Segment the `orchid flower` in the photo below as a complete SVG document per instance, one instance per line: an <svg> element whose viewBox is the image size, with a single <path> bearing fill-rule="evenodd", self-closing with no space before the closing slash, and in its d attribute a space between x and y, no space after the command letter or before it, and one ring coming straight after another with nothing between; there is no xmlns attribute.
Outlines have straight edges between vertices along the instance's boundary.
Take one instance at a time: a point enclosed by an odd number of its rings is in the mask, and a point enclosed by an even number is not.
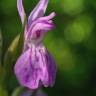
<svg viewBox="0 0 96 96"><path fill-rule="evenodd" d="M44 16L48 3L48 0L39 0L39 3L37 5L30 14L25 25L25 26L24 25L25 17L26 15L23 7L22 0L17 0L17 6L19 14L21 19L22 25L25 27L24 33L24 47L23 51L21 55L18 59L16 63L14 68L15 74L21 86L28 87L26 88L33 89L37 89L38 87L45 86L43 87L53 86L55 82L56 72L56 66L55 62L53 58L43 44L43 39L47 31L52 30L54 27L53 21L51 20L55 15L55 13L53 12L48 16Z"/></svg>

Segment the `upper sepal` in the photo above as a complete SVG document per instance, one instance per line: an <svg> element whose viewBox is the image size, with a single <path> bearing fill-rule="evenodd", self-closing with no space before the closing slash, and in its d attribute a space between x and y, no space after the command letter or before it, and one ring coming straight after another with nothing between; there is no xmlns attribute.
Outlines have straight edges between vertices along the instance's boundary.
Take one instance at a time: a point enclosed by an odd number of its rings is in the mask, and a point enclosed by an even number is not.
<svg viewBox="0 0 96 96"><path fill-rule="evenodd" d="M21 19L22 25L24 24L26 17L25 10L24 9L22 0L17 0L17 8Z"/></svg>
<svg viewBox="0 0 96 96"><path fill-rule="evenodd" d="M28 18L28 24L29 26L32 22L33 21L43 16L45 15L43 14L47 11L46 10L48 4L48 0L40 0L38 4L37 5L30 14Z"/></svg>

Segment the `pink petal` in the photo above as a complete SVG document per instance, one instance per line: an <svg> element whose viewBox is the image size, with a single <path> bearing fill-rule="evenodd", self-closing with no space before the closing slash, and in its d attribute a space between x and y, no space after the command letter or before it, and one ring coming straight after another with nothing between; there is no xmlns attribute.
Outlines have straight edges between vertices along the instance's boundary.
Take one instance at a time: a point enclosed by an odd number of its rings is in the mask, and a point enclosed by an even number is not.
<svg viewBox="0 0 96 96"><path fill-rule="evenodd" d="M37 20L43 20L43 21L47 20L47 21L55 17L56 13L54 12L51 13L47 16L41 17Z"/></svg>
<svg viewBox="0 0 96 96"><path fill-rule="evenodd" d="M25 12L23 7L22 0L17 0L17 8L21 19L22 25L24 22L25 16Z"/></svg>
<svg viewBox="0 0 96 96"><path fill-rule="evenodd" d="M32 21L33 21L40 17L44 16L44 14L46 10L48 4L48 0L40 0L36 7L34 9L29 16L28 21L28 25L30 25Z"/></svg>
<svg viewBox="0 0 96 96"><path fill-rule="evenodd" d="M56 66L54 60L50 54L48 53L44 47L45 46L39 46L37 47L32 47L32 50L31 48L29 49L24 53L20 56L15 65L14 69L16 76L18 80L21 85L30 89L36 89L42 85L46 86L44 87L53 86L54 82L55 82L56 72Z"/></svg>
<svg viewBox="0 0 96 96"><path fill-rule="evenodd" d="M51 54L47 51L45 55L45 60L46 68L43 75L42 82L45 87L52 86L54 85L56 77L56 65L54 59Z"/></svg>
<svg viewBox="0 0 96 96"><path fill-rule="evenodd" d="M22 87L23 86L31 89L35 89L38 88L39 84L40 76L39 78L40 71L39 73L39 68L35 69L33 68L36 67L32 65L35 65L32 63L34 63L31 59L31 57L30 57L32 53L31 54L31 49L28 50L20 56L20 57L17 61L14 68L15 73L18 80Z"/></svg>

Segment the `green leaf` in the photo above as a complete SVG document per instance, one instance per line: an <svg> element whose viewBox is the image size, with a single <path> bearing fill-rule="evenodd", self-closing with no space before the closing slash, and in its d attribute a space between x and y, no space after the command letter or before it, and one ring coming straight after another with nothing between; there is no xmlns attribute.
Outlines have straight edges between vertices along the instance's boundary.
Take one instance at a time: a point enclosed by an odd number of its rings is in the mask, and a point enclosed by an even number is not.
<svg viewBox="0 0 96 96"><path fill-rule="evenodd" d="M7 90L11 90L14 88L10 86L10 84L14 84L15 87L17 84L15 76L13 70L15 69L13 68L15 63L16 63L16 61L20 54L21 51L22 53L22 45L23 47L22 43L20 46L21 41L20 40L20 34L17 36L16 37L11 44L8 49L6 53L5 52L4 61L4 65L3 66L5 70L4 73L3 86L7 86L5 87L9 89Z"/></svg>
<svg viewBox="0 0 96 96"><path fill-rule="evenodd" d="M20 96L21 93L23 89L22 87L18 87L13 91L12 96Z"/></svg>
<svg viewBox="0 0 96 96"><path fill-rule="evenodd" d="M7 73L8 71L12 72L12 67L15 62L17 58L16 57L18 49L19 37L21 36L19 35L17 36L16 37L11 44L8 49L6 53L5 52L4 61L4 68L6 69Z"/></svg>
<svg viewBox="0 0 96 96"><path fill-rule="evenodd" d="M16 80L15 82L16 79L15 77L14 74L13 69L15 68L13 68L15 63L16 63L17 58L21 55L23 47L24 43L23 45L24 41L24 33L25 27L23 26L21 33L15 37L15 38L10 45L4 56L4 60L3 64L4 62L3 66L5 70L5 75L4 80L5 84L4 84L10 91L10 87L11 89L13 88L11 87L10 86L10 82L12 84L12 82L14 85L16 82L16 86L17 84ZM5 82L9 82L8 84ZM14 83L13 82L13 80L15 81L14 82ZM15 78L15 79L15 80L14 79Z"/></svg>
<svg viewBox="0 0 96 96"><path fill-rule="evenodd" d="M24 43L24 33L25 27L27 23L27 20L25 15L25 19L24 24L22 30L22 32L17 36L16 37L11 44L8 49L6 53L5 52L4 61L4 65L8 70L10 66L12 69L12 66L16 61L18 57L19 57L22 52Z"/></svg>
<svg viewBox="0 0 96 96"><path fill-rule="evenodd" d="M19 35L17 36L16 37L11 44L8 49L6 53L5 52L4 61L3 67L4 69L4 75L3 79L4 77L3 81L0 81L4 84L2 85L7 87L5 88L8 88L9 91L11 86L8 84L12 83L13 83L12 75L13 76L14 76L13 67L15 63L17 58L16 57L17 52L16 54L18 47L18 46L20 35ZM10 83L8 83L8 82L9 82ZM14 85L15 85L15 84L14 83Z"/></svg>

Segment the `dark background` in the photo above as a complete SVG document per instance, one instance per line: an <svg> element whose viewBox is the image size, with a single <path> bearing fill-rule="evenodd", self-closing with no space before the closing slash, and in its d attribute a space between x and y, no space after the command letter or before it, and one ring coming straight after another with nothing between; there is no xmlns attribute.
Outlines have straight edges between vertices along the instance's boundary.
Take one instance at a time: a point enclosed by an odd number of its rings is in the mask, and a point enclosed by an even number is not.
<svg viewBox="0 0 96 96"><path fill-rule="evenodd" d="M46 93L50 96L96 96L96 0L49 0L49 5L47 9L47 11L45 15L48 15L50 12L55 11L57 15L54 19L54 22L57 28L47 34L44 40L44 42L46 46L53 55L56 61L57 65L57 76L55 86L52 88L43 88ZM17 35L17 34L21 32L22 27L19 15L18 14L16 4L16 0L0 0L0 27L2 35L3 40L0 39L0 44L3 41L3 46L1 52L0 50L0 55L2 51L2 55L1 60L2 62L5 54L8 48L8 47L12 41ZM0 70L0 79L1 83L0 90L0 96L11 96L11 94L15 89L18 85L18 83L15 77L13 76L9 76L11 73L7 76L5 75L6 80L4 80L4 84L3 86L2 80L4 73L3 71L7 69L2 70L2 67ZM28 17L28 15L35 6L37 4L38 0L24 0L24 4L27 15ZM12 74L14 73L12 70ZM0 64L3 65L3 64L4 63Z"/></svg>

